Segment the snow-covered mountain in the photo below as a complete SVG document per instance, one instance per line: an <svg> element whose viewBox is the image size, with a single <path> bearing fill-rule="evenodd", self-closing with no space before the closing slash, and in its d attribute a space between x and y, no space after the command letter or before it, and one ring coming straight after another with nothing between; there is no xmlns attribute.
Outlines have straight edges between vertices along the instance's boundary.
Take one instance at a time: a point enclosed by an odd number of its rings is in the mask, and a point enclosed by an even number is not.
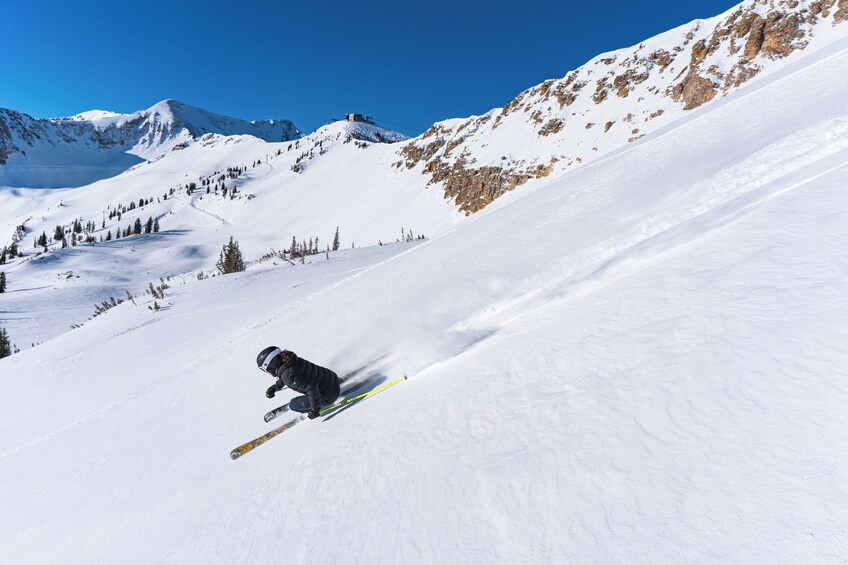
<svg viewBox="0 0 848 565"><path fill-rule="evenodd" d="M243 122L167 100L146 111L125 116L97 110L70 118L36 120L16 114L28 127L16 127L15 145L29 149L12 155L0 169L0 185L12 178L40 177L41 186L64 186L70 174L105 176L124 173L71 191L0 190L0 231L7 246L14 239L28 237L16 283L43 284L44 269L29 270L39 235L47 236L49 253L59 253L48 278L93 268L92 276L73 285L63 284L67 307L49 312L55 323L49 332L22 314L15 328L23 344L40 342L87 318L93 302L145 287L150 278L213 268L222 239L234 234L252 257L289 246L292 237L330 242L337 225L350 244L371 245L396 239L402 228L433 237L457 225L459 214L481 209L523 183L513 195L520 198L556 177L633 145L721 102L726 96L752 87L844 37L846 11L834 3L752 0L713 18L687 24L627 49L601 55L565 76L528 89L504 107L478 117L440 122L415 139L364 122L336 122L303 137L289 122ZM102 276L110 265L77 255L88 251L84 244L75 254L61 251L52 237L57 225L68 231L76 221L93 226L81 239L99 240L127 228L136 219L158 218L164 230L178 234L186 253L176 263L166 262L140 275ZM208 182L237 167L242 173L213 184L237 189L237 193L203 189L186 194L191 183ZM28 160L53 164L44 167L14 166ZM149 243L142 252L160 254L159 244ZM709 80L712 90L690 86ZM23 313L30 307L25 301L14 310ZM149 202L139 209L125 209L138 202ZM149 159L126 168L141 155Z"/></svg>
<svg viewBox="0 0 848 565"><path fill-rule="evenodd" d="M214 562L373 563L843 563L848 545L848 386L848 198L848 4L842 1L752 3L645 41L644 48L603 56L563 78L528 90L514 107L467 120L447 121L413 141L369 124L337 122L292 141L267 142L252 135L201 134L185 147L93 184L66 190L0 188L0 235L22 253L2 266L9 284L0 297L0 323L24 351L0 360L0 563ZM409 380L327 418L302 423L234 462L229 450L269 430L261 415L293 397L287 390L269 402L263 393L271 381L253 367L257 351L274 343L344 374L384 355L353 383L358 392L406 375ZM248 264L245 272L208 278L222 245L237 238ZM551 167L509 192L510 176L483 168L536 167ZM339 226L342 249L295 258L278 252L293 243L325 250ZM482 193L449 192L454 178L473 178ZM95 302L134 295L90 320ZM162 226L159 232L122 235L150 218ZM640 66L661 48L675 57L666 65ZM55 227L83 243L66 247L52 237ZM616 83L616 77L642 67L649 77ZM560 130L539 135L552 118L564 120ZM117 118L104 112L85 116L92 121ZM152 283L165 295L144 293Z"/></svg>
<svg viewBox="0 0 848 565"><path fill-rule="evenodd" d="M754 82L615 153L492 206L425 241L343 250L302 265L270 260L253 264L247 272L199 281L194 276L173 277L163 299L141 294L70 332L0 361L0 532L0 561L13 563L224 562L361 563L841 563L845 558L848 485L848 373L848 258L848 36ZM362 375L359 391L406 374L409 380L328 419L302 423L235 462L229 450L269 430L261 415L292 397L284 392L271 402L262 394L271 381L253 367L256 352L275 343L343 373L389 352L394 357ZM258 212L247 204L269 200L274 183L259 188L259 175L281 167L283 156L248 171L257 175L253 201L180 197L180 213L223 229L204 232L213 247L228 234L239 210ZM119 240L126 258L113 272L151 270L166 262L187 261L200 240L176 231ZM333 146L291 178L318 177L386 146L356 147L352 142ZM403 187L315 186L312 197L338 214L353 201L333 202L347 188L363 209L382 191L403 192ZM54 252L36 261L61 263L79 257L118 257L113 243ZM259 150L261 141L220 138L210 142L206 156L234 150ZM28 284L11 295L44 293L31 312L49 311L62 301ZM251 229L290 231L284 221L267 227L265 218ZM306 189L288 202L306 211ZM159 170L167 159L138 169Z"/></svg>
<svg viewBox="0 0 848 565"><path fill-rule="evenodd" d="M403 147L396 166L422 172L464 211L475 212L516 186L585 164L676 122L690 111L716 101L756 80L761 80L790 64L799 54L825 47L848 32L848 5L843 1L752 0L741 4L714 18L694 21L630 47L602 54L560 79L549 80L524 91L504 106L479 116L441 121Z"/></svg>
<svg viewBox="0 0 848 565"><path fill-rule="evenodd" d="M321 249L331 243L338 226L345 247L375 245L405 237L400 232L431 236L452 228L460 214L436 191L425 191L415 175L392 172L393 146L385 142L406 140L404 135L371 124L339 121L293 141L270 143L253 136L204 135L180 150L170 151L159 159L135 165L121 175L70 190L0 189L0 247L16 243L22 258L11 258L3 268L9 277L10 290L26 288L32 291L5 295L6 326L22 347L57 336L90 317L95 303L130 292L136 294L157 278L189 272L213 272L221 246L232 235L238 240L249 262L272 250L288 249L294 236L299 244L312 243ZM145 225L150 218L159 221L161 234L115 239L132 230L137 219ZM61 305L42 312L37 320L28 314L46 295L54 296ZM57 226L64 232L68 249L54 237ZM73 233L74 224L82 226L80 233ZM47 245L36 245L43 234Z"/></svg>
<svg viewBox="0 0 848 565"><path fill-rule="evenodd" d="M301 132L288 120L271 120L248 122L220 115L172 100L165 100L148 109L130 114L119 114L98 110L81 113L69 118L36 119L12 110L0 109L0 186L27 187L75 187L113 176L141 161L154 159L171 150L179 148L205 134L234 135L251 135L269 142L293 140L301 136Z"/></svg>

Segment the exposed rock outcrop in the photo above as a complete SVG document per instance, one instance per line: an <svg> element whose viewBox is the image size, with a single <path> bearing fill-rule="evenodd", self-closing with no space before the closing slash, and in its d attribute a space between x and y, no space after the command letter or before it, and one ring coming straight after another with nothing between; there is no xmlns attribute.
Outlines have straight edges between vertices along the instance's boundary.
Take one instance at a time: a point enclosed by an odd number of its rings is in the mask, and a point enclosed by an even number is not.
<svg viewBox="0 0 848 565"><path fill-rule="evenodd" d="M11 132L3 120L0 120L0 165L5 165L11 152L17 150L13 143Z"/></svg>
<svg viewBox="0 0 848 565"><path fill-rule="evenodd" d="M402 147L398 168L415 169L431 177L430 184L442 183L446 197L454 198L462 210L475 212L503 193L541 174L555 164L560 170L579 165L644 136L691 110L704 106L742 86L782 60L807 47L815 38L817 27L843 25L848 18L848 0L750 0L724 15L706 20L698 20L633 47L602 55L559 79L548 80L521 93L501 107L482 116L437 125ZM535 143L522 135L520 144L509 145L517 130L535 134ZM509 135L497 128L510 122ZM617 123L634 125L627 127L612 127ZM503 147L503 156L492 147Z"/></svg>

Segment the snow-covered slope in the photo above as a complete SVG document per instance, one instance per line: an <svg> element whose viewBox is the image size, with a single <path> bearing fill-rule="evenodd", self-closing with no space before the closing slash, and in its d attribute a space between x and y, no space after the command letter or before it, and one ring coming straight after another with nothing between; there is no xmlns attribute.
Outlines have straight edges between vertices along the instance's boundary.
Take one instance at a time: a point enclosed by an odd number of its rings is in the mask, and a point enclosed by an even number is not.
<svg viewBox="0 0 848 565"><path fill-rule="evenodd" d="M130 114L118 114L97 110L82 113L69 118L37 119L8 109L0 109L0 186L51 188L79 186L116 175L134 164L159 157L164 153L180 147L207 133L226 135L252 135L267 141L286 141L300 137L300 133L289 120L273 120L248 122L216 114L172 100L165 100L148 109Z"/></svg>
<svg viewBox="0 0 848 565"><path fill-rule="evenodd" d="M151 311L149 296L119 306L74 331L0 362L0 532L0 561L84 563L144 562L443 563L666 563L844 563L848 544L848 410L848 295L848 199L848 38L843 37L619 150L485 210L426 241L343 251L311 265L258 263L245 273L206 280L174 279L159 312ZM266 377L252 367L258 350L275 343L344 373L389 351L394 357L365 375L371 384L406 373L410 380L323 421L305 422L233 463L228 450L264 431ZM387 149L383 146L356 147L351 141L307 162L303 174L328 174L330 159ZM255 202L274 189L257 180ZM164 171L169 159L139 168ZM267 165L291 164L287 152Z"/></svg>
<svg viewBox="0 0 848 565"><path fill-rule="evenodd" d="M159 278L184 273L213 272L223 243L234 236L250 263L271 251L289 249L293 238L322 250L331 243L338 227L343 247L370 246L405 238L404 234L433 236L453 227L462 217L438 192L422 190L421 184L407 184L408 176L391 173L392 147L380 142L407 139L401 134L363 123L335 122L299 140L271 144L251 136L223 136L207 134L184 149L171 152L155 162L141 164L118 176L71 190L0 189L0 232L2 245L10 245L19 225L26 234L18 246L24 257L12 260L1 268L7 273L9 293L3 295L5 326L20 347L28 347L65 332L89 318L100 301L141 292ZM132 229L137 219L145 225L149 219L157 219L161 232L118 239L115 234ZM80 244L64 249L53 237L57 225L66 231L66 240L77 236ZM70 230L75 221L92 226L74 237ZM42 233L48 241L47 250L35 244ZM55 307L43 308L46 297L52 297ZM190 182L198 187L188 195Z"/></svg>
<svg viewBox="0 0 848 565"><path fill-rule="evenodd" d="M27 155L44 150L44 162L63 162L32 173L57 172L60 185L68 179L66 166L97 175L117 173L140 155L171 149L114 177L72 190L0 189L0 242L8 246L20 231L26 235L19 246L25 257L5 267L14 293L7 297L7 326L22 347L44 341L89 318L95 303L145 288L150 281L180 273L212 270L222 243L232 236L241 242L249 261L290 245L292 236L303 244L316 237L323 249L340 227L345 247L389 242L412 233L435 237L461 221L456 211L478 210L500 198L504 204L529 194L563 174L679 126L736 92L753 92L789 68L798 68L845 36L845 9L833 2L792 2L760 0L746 2L722 15L677 28L634 47L599 56L563 78L527 90L509 104L480 118L443 122L414 140L370 124L337 122L290 142L264 142L300 134L287 123L246 123L169 101L129 116L95 110L70 119L41 120L26 131L48 128L81 128L95 137L89 144L84 135L54 145L34 143ZM80 236L96 242L62 251L52 237L57 225L68 230L75 220L94 227ZM137 220L159 219L164 234L100 244L100 238L126 231ZM93 168L89 150L105 137L128 133L128 143L97 154L103 162ZM31 316L46 292L62 297L61 306ZM31 174L29 165L15 170L13 162L24 155L13 154L1 174ZM49 254L34 258L44 248L34 245L41 234L47 236ZM115 265L140 265L144 268L112 270ZM618 126L635 120L643 124L631 129ZM187 186L209 182L188 195ZM503 197L511 188L526 181L520 190ZM240 169L233 179L227 169Z"/></svg>

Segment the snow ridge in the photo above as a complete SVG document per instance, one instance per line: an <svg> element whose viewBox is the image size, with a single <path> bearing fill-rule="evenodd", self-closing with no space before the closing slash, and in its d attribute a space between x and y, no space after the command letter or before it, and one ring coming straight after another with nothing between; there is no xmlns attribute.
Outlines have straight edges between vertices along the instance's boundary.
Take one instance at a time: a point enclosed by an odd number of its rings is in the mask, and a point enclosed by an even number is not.
<svg viewBox="0 0 848 565"><path fill-rule="evenodd" d="M301 137L302 133L288 120L272 120L249 122L213 113L173 100L164 100L148 109L130 114L118 114L96 110L65 118L39 119L7 109L0 109L0 186L57 188L80 186L118 174L136 163L155 159L172 150L182 148L205 134L234 135L251 135L269 142L287 141Z"/></svg>
<svg viewBox="0 0 848 565"><path fill-rule="evenodd" d="M682 118L689 112L717 100L781 70L803 54L809 55L844 36L848 12L842 1L780 0L748 0L720 15L686 24L630 47L602 54L559 79L552 79L524 91L506 105L480 116L439 122L401 149L395 166L427 175L429 184L437 185L467 213L478 211L517 186L551 174L571 170L636 141Z"/></svg>

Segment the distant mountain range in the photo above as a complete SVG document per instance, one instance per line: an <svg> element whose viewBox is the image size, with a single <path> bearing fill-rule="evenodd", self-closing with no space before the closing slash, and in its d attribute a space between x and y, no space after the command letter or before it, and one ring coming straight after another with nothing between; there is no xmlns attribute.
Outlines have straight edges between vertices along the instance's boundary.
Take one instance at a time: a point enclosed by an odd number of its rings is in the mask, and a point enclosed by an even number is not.
<svg viewBox="0 0 848 565"><path fill-rule="evenodd" d="M217 114L173 100L165 100L146 110L125 114L94 110L66 118L38 119L9 109L0 109L0 186L35 187L51 188L79 186L116 175L138 162L155 159L165 153L207 134L231 135L250 135L269 142L289 141L301 137L302 133L288 120L267 120L250 122Z"/></svg>
<svg viewBox="0 0 848 565"><path fill-rule="evenodd" d="M796 52L818 50L843 36L848 16L847 0L802 1L749 0L713 18L694 21L627 48L599 55L561 78L548 80L524 91L509 102L482 115L439 121L420 136L391 148L393 172L419 174L413 184L438 187L466 215L478 211L521 184L584 165L670 125L688 113L696 111L731 94L755 80L764 79L794 62ZM249 135L268 142L290 141L304 136L289 120L245 121L223 116L168 99L144 111L124 115L95 109L69 118L38 119L10 110L0 109L0 186L25 187L75 187L113 176L144 160L153 160L211 133L224 136ZM404 142L405 136L394 133L367 141Z"/></svg>

